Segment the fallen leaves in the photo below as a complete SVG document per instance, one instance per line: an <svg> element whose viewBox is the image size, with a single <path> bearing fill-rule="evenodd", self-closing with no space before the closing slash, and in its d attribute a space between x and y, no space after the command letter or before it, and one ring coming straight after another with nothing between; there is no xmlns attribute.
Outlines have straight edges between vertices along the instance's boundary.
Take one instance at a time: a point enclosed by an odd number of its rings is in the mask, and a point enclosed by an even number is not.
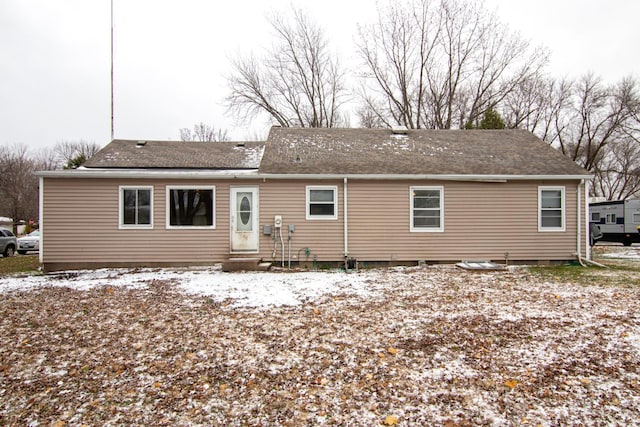
<svg viewBox="0 0 640 427"><path fill-rule="evenodd" d="M584 386L588 386L591 385L591 380L587 378L581 378L580 381Z"/></svg>
<svg viewBox="0 0 640 427"><path fill-rule="evenodd" d="M504 384L507 388L512 389L516 388L519 382L517 380L513 379L509 379L504 382Z"/></svg>
<svg viewBox="0 0 640 427"><path fill-rule="evenodd" d="M390 415L386 416L384 421L383 424L387 426L392 426L397 425L399 421L398 419L399 418L394 415Z"/></svg>
<svg viewBox="0 0 640 427"><path fill-rule="evenodd" d="M329 383L328 379L321 376L319 376L315 379L314 383L317 385L321 386L325 386Z"/></svg>
<svg viewBox="0 0 640 427"><path fill-rule="evenodd" d="M632 288L586 288L534 281L524 273L471 274L446 267L413 270L379 270L349 276L354 280L364 277L376 298L347 294L310 298L305 306L271 308L267 310L234 308L233 301L215 302L209 297L185 296L170 283L156 279L148 289L125 289L113 286L84 291L60 288L3 294L0 303L0 409L0 422L9 425L163 425L387 425L574 425L600 423L633 424L640 412L632 403L640 399L637 343L639 292Z"/></svg>

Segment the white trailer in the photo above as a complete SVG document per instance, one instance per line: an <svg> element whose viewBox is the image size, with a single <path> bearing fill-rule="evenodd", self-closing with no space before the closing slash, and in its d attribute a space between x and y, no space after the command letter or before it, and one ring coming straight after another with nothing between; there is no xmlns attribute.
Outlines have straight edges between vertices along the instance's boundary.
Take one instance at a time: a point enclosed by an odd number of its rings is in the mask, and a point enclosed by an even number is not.
<svg viewBox="0 0 640 427"><path fill-rule="evenodd" d="M626 246L630 246L633 242L640 242L640 233L638 229L640 225L640 199L631 199L627 200L611 201L593 203L589 204L590 218L590 222L599 226L603 236L600 240L610 242L618 242L622 243Z"/></svg>

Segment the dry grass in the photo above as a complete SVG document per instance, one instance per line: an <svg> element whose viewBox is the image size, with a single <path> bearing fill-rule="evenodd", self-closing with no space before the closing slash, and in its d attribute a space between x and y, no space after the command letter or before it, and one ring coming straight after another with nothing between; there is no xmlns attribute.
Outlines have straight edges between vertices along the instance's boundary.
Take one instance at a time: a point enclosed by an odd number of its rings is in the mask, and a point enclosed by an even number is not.
<svg viewBox="0 0 640 427"><path fill-rule="evenodd" d="M38 255L21 255L5 258L7 257L0 257L0 277L11 274L24 273L28 273L32 274L38 271L39 267L40 267Z"/></svg>

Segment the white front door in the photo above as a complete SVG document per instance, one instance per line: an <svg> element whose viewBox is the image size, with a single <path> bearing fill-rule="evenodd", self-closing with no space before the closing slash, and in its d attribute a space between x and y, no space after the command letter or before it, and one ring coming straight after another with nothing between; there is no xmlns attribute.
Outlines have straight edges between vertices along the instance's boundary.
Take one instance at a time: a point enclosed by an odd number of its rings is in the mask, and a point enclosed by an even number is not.
<svg viewBox="0 0 640 427"><path fill-rule="evenodd" d="M231 253L257 253L259 249L258 195L258 187L237 187L231 189L231 199L230 203L231 217L231 236L230 241L231 249Z"/></svg>

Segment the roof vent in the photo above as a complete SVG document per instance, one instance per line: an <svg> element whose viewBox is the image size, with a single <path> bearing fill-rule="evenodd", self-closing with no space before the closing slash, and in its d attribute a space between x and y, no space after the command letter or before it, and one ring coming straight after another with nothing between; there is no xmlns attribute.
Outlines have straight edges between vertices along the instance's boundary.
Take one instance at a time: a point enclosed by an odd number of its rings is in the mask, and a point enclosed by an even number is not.
<svg viewBox="0 0 640 427"><path fill-rule="evenodd" d="M397 125L399 126L392 126L391 129L392 133L398 135L407 135L408 133L408 128L405 126L401 126Z"/></svg>
<svg viewBox="0 0 640 427"><path fill-rule="evenodd" d="M245 142L237 142L236 145L236 147L245 147Z"/></svg>
<svg viewBox="0 0 640 427"><path fill-rule="evenodd" d="M146 146L147 142L148 141L139 140L138 142L137 140L136 146L137 148L141 148L145 146Z"/></svg>

